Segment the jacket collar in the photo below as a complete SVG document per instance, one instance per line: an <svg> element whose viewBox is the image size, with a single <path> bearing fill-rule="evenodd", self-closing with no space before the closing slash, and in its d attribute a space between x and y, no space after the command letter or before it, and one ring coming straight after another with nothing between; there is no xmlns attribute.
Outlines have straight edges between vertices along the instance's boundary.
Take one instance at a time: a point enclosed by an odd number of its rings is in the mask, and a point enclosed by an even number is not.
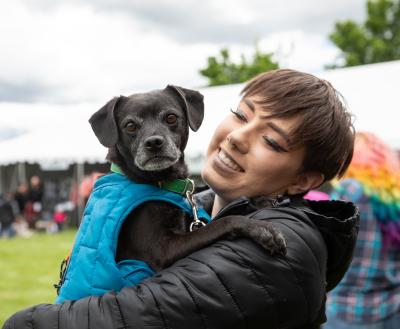
<svg viewBox="0 0 400 329"><path fill-rule="evenodd" d="M306 220L311 220L321 234L325 242L328 252L328 259L326 281L327 279L327 291L331 290L340 282L351 262L357 237L359 225L359 209L352 203L339 200L317 201L310 201L297 197L290 199L289 206L267 207L263 209L280 209L284 211L297 212L298 218ZM214 220L228 215L249 215L260 209L248 198L243 197L233 201L224 207L214 218ZM195 200L200 205L209 213L211 214L215 193L209 188L199 193L195 194Z"/></svg>

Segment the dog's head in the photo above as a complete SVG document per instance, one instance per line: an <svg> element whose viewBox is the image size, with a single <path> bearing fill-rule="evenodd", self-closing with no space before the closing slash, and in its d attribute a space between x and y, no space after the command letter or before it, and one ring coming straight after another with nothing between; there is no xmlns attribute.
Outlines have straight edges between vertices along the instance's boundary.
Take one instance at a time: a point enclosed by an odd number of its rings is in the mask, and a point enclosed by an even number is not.
<svg viewBox="0 0 400 329"><path fill-rule="evenodd" d="M164 171L178 163L183 157L183 153L188 137L188 126L195 132L200 127L204 116L204 108L203 97L199 92L171 85L168 85L165 89L152 91L147 93L134 94L128 97L122 96L113 98L92 116L89 121L96 136L102 144L120 155L124 162L123 167L140 176L146 173Z"/></svg>

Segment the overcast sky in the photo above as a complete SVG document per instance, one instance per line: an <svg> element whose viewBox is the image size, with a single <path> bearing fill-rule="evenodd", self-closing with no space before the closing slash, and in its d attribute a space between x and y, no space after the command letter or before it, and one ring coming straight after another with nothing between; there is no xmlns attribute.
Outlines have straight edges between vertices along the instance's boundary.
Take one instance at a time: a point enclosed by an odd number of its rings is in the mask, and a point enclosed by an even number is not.
<svg viewBox="0 0 400 329"><path fill-rule="evenodd" d="M216 55L221 47L228 47L236 59L242 54L251 55L257 39L261 51L274 52L281 66L317 73L327 64L332 63L339 51L327 40L336 20L352 19L361 22L365 16L365 0L235 0L164 0L64 0L14 0L0 2L0 101L21 102L70 103L107 100L115 95L131 93L137 91L161 88L170 83L192 88L204 86L207 81L197 72L206 65L207 57Z"/></svg>

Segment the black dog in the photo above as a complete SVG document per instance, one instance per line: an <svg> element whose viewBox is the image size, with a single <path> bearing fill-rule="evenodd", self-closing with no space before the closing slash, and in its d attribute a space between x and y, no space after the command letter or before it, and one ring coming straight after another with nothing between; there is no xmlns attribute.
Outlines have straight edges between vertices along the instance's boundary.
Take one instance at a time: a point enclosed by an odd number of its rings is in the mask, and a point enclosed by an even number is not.
<svg viewBox="0 0 400 329"><path fill-rule="evenodd" d="M125 175L138 183L158 184L163 181L186 178L188 173L183 154L188 138L189 128L196 132L202 122L204 113L203 95L193 90L169 85L165 89L133 95L126 97L122 96L113 99L91 117L90 122L95 133L100 142L109 149L107 159L120 167ZM143 260L157 271L167 267L179 259L222 238L232 238L240 236L252 238L270 252L285 253L285 243L282 235L266 222L262 223L236 216L222 218L189 233L190 221L182 210L166 202L151 201L143 204L134 210L124 222L119 237L116 260L131 259Z"/></svg>

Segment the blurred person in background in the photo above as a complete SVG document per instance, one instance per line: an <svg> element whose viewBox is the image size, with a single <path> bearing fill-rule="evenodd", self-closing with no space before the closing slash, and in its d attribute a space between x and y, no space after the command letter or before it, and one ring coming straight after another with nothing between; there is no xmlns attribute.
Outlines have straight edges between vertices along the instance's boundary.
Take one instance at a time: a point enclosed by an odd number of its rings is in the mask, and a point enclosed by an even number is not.
<svg viewBox="0 0 400 329"><path fill-rule="evenodd" d="M25 217L31 229L35 229L36 223L40 218L42 210L43 187L40 177L35 175L30 178L30 183L28 193L28 201L25 207Z"/></svg>
<svg viewBox="0 0 400 329"><path fill-rule="evenodd" d="M376 136L370 133L361 132L356 135L354 156L350 166L343 179L335 185L331 197L335 199L343 199L356 203L360 209L360 226L354 258L350 268L341 283L329 294L327 308L328 322L324 329L340 329L344 328L355 329L400 329L400 163L397 153Z"/></svg>
<svg viewBox="0 0 400 329"><path fill-rule="evenodd" d="M41 210L42 206L41 204L44 192L42 183L40 177L35 175L30 178L29 197L29 201L34 202L32 203L37 203L34 207L38 213Z"/></svg>
<svg viewBox="0 0 400 329"><path fill-rule="evenodd" d="M11 237L15 235L15 231L13 225L16 219L16 210L17 206L15 202L11 193L7 193L3 194L0 194L0 237Z"/></svg>
<svg viewBox="0 0 400 329"><path fill-rule="evenodd" d="M24 217L25 207L29 199L29 187L27 183L20 183L19 185L18 183L17 189L14 195L14 198L17 203L18 207L19 213L22 217L23 215Z"/></svg>
<svg viewBox="0 0 400 329"><path fill-rule="evenodd" d="M57 226L57 231L62 231L64 227L64 224L67 219L67 215L64 209L63 204L60 203L55 206L53 216L53 220L56 224Z"/></svg>
<svg viewBox="0 0 400 329"><path fill-rule="evenodd" d="M94 184L98 178L105 174L104 173L96 172L92 172L92 173L84 177L84 178L79 186L79 196L83 199L82 202L83 207L87 205L86 204L93 189Z"/></svg>

